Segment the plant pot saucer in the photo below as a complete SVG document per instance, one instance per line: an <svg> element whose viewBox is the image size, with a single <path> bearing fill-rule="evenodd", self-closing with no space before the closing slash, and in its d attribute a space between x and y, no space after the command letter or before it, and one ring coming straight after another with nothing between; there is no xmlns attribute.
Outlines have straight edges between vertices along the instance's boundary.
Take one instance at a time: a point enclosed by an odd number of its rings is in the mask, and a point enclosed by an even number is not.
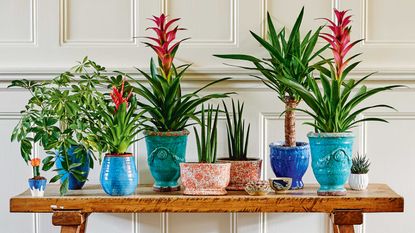
<svg viewBox="0 0 415 233"><path fill-rule="evenodd" d="M347 191L345 190L343 191L317 191L317 195L320 196L345 196L347 195Z"/></svg>
<svg viewBox="0 0 415 233"><path fill-rule="evenodd" d="M226 190L233 191L243 191L245 189L246 183L244 184L245 183L238 184L240 183L231 183L233 184L229 184L226 188Z"/></svg>
<svg viewBox="0 0 415 233"><path fill-rule="evenodd" d="M207 195L212 196L226 195L227 193L225 189L189 189L185 189L183 193L185 195L203 196Z"/></svg>
<svg viewBox="0 0 415 233"><path fill-rule="evenodd" d="M180 191L180 186L169 187L165 187L153 186L153 191L158 192L169 192Z"/></svg>

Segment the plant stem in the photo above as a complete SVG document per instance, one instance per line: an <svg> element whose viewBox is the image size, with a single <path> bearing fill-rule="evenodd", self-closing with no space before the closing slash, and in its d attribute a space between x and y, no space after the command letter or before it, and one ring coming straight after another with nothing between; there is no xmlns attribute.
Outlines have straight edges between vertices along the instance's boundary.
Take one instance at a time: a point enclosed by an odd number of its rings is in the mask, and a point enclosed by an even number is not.
<svg viewBox="0 0 415 233"><path fill-rule="evenodd" d="M33 176L35 177L40 176L40 171L38 166L34 166L36 167L33 167Z"/></svg>
<svg viewBox="0 0 415 233"><path fill-rule="evenodd" d="M298 103L293 97L289 96L288 95L285 99L285 105L286 103L285 111L286 109L285 116L285 146L290 147L295 147L296 145L296 141L295 120L295 110L292 110L297 107Z"/></svg>

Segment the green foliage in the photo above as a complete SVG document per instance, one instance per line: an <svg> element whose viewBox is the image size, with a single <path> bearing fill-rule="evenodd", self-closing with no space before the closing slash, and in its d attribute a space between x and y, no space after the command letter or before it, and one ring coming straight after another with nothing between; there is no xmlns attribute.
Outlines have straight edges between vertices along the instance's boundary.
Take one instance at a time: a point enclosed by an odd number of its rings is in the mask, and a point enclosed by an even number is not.
<svg viewBox="0 0 415 233"><path fill-rule="evenodd" d="M198 154L198 159L200 163L216 163L217 143L217 127L219 107L218 105L216 109L214 109L213 105L208 105L208 108L205 110L204 106L202 105L201 115L199 121L201 131L200 135L194 126L194 130L196 137L197 146Z"/></svg>
<svg viewBox="0 0 415 233"><path fill-rule="evenodd" d="M250 128L250 123L246 128L245 121L243 118L243 114L244 104L242 104L238 100L237 107L232 99L232 117L228 110L226 105L223 101L223 104L226 116L227 132L228 148L229 158L232 160L247 160L247 149L248 145Z"/></svg>
<svg viewBox="0 0 415 233"><path fill-rule="evenodd" d="M27 163L32 157L32 145L36 143L40 144L49 156L43 159L43 165L42 169L46 171L52 168L56 160L55 152L60 151L64 171L73 175L80 181L84 181L84 177L80 176L78 167L82 166L86 160L84 157L91 156L89 167L93 168L95 156L91 153L87 153L91 148L84 133L89 126L89 123L86 118L85 110L92 111L96 108L98 101L104 97L97 89L105 87L102 83L106 83L110 81L103 73L106 69L85 57L83 61L69 71L63 73L52 80L39 82L27 80L14 80L9 87L16 87L26 89L31 93L31 97L21 112L21 119L12 132L11 140L20 142L20 150L23 158ZM76 146L75 155L82 158L81 163L73 163L68 156L67 152L72 146ZM63 195L68 189L68 183L66 179L62 184L61 191ZM61 175L57 175L50 180L53 182L58 181Z"/></svg>
<svg viewBox="0 0 415 233"><path fill-rule="evenodd" d="M150 72L149 74L139 69L138 70L144 77L150 86L149 88L145 86L139 81L135 80L137 87L134 87L134 92L147 101L147 103L139 102L138 104L142 109L146 110L148 114L143 117L146 121L151 123L151 125L145 124L146 128L150 130L163 132L170 131L181 131L191 124L188 124L189 119L197 120L196 113L196 108L207 101L217 98L226 98L231 93L217 94L211 94L203 96L199 96L199 92L216 83L229 79L229 77L214 81L191 93L182 95L180 83L186 70L189 68L189 64L180 66L176 68L173 64L172 68L172 72L169 79L165 79L162 74L160 68L157 68L153 60L150 61Z"/></svg>
<svg viewBox="0 0 415 233"><path fill-rule="evenodd" d="M258 71L264 76L262 77L251 75L261 80L267 86L277 93L280 100L285 102L287 96L300 102L301 96L297 92L280 80L283 77L294 81L305 87L308 85L307 77L311 76L312 72L316 66L309 64L324 51L329 46L325 46L314 52L321 28L320 26L314 33L310 30L301 40L300 30L304 12L304 7L298 16L289 36L287 37L285 28L277 32L273 24L270 14L267 14L268 32L268 41L251 31L252 36L266 49L270 57L261 59L250 55L241 54L223 55L213 55L221 58L238 60L251 62L255 67L236 66L244 69ZM325 62L321 61L316 63L317 65Z"/></svg>
<svg viewBox="0 0 415 233"><path fill-rule="evenodd" d="M352 158L352 162L351 173L354 174L366 174L369 172L370 162L366 155L362 155L356 154L358 155Z"/></svg>

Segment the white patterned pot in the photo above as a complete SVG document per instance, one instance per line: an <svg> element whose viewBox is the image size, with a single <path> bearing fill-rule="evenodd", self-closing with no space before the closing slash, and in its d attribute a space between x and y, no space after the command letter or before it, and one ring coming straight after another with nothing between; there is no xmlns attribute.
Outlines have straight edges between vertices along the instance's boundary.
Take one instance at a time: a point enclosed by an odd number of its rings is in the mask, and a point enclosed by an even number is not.
<svg viewBox="0 0 415 233"><path fill-rule="evenodd" d="M350 187L354 190L363 190L367 189L369 181L369 179L368 174L351 174L349 178L349 183Z"/></svg>

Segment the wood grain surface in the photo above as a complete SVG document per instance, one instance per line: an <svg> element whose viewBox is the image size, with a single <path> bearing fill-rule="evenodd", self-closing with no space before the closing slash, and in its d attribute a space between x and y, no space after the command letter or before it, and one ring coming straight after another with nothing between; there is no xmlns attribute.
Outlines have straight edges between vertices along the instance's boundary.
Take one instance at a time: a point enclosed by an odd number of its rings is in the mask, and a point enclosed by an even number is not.
<svg viewBox="0 0 415 233"><path fill-rule="evenodd" d="M312 212L331 213L337 209L357 209L363 212L403 212L404 206L404 199L384 184L370 184L367 191L357 191L349 190L346 196L339 197L317 196L318 185L306 185L303 190L294 190L283 193L271 193L266 196L249 196L245 191L233 191L224 196L185 196L181 192L159 193L154 192L150 186L141 186L136 190L135 194L130 196L116 197L109 196L104 193L99 185L87 185L81 190L71 191L64 197L59 196L59 190L57 185L48 185L44 198L32 198L29 190L10 199L10 212L44 213L53 212L53 210L79 210L85 213L97 212L102 213L163 212Z"/></svg>

